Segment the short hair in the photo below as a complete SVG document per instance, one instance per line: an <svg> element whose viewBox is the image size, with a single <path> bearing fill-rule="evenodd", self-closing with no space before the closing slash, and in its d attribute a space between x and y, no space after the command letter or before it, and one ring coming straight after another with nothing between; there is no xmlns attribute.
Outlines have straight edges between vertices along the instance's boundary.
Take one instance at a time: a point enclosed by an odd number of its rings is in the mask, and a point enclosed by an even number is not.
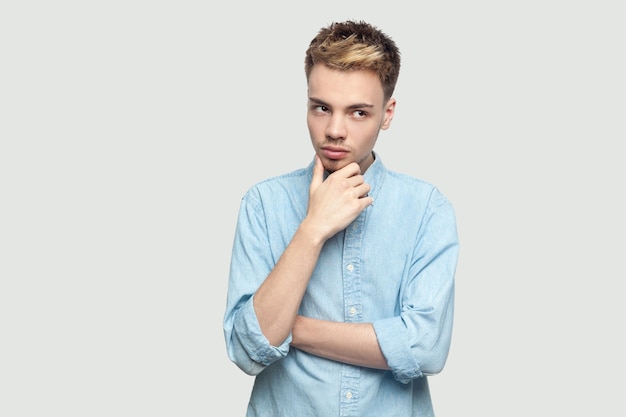
<svg viewBox="0 0 626 417"><path fill-rule="evenodd" d="M385 99L389 99L394 91L400 71L400 52L394 41L388 36L376 27L363 21L355 21L350 20L342 22L333 22L328 26L322 28L311 42L306 52L305 61L305 75L308 80L314 65L323 64L330 68L344 71L371 70L377 74L382 84Z"/></svg>

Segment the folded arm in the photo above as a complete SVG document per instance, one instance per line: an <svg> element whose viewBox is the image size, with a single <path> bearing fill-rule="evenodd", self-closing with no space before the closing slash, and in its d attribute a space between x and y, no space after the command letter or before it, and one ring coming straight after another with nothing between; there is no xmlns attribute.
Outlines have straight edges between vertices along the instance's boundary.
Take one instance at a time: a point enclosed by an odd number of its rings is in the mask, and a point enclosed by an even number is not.
<svg viewBox="0 0 626 417"><path fill-rule="evenodd" d="M293 328L291 346L320 357L354 365L380 369L389 369L378 343L374 329L371 323L348 323L314 319L301 316L297 316Z"/></svg>

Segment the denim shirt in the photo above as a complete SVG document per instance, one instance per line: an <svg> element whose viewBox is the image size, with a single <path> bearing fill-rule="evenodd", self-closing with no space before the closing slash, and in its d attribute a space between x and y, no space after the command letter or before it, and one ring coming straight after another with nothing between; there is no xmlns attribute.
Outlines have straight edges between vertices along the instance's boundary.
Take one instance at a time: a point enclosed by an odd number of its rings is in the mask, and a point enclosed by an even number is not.
<svg viewBox="0 0 626 417"><path fill-rule="evenodd" d="M313 318L343 322L372 322L381 350L391 370L371 369L328 360L290 347L291 335L280 346L271 346L262 333L253 306L255 292L276 264L306 214L313 163L305 168L260 182L249 189L242 198L233 245L224 326L224 334L229 358L245 373L256 376L248 406L247 417L412 416L434 416L426 375L441 372L448 355L453 322L454 278L459 248L454 209L436 187L424 181L386 169L377 153L376 159L363 175L370 186L374 204L365 209L348 227L331 238L324 245L302 301L299 314Z"/></svg>

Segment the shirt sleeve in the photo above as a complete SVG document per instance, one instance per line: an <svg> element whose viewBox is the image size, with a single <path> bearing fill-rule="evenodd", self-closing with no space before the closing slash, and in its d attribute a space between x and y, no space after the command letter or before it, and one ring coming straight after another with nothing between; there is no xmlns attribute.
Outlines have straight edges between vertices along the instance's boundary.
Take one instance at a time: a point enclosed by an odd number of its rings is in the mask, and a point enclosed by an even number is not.
<svg viewBox="0 0 626 417"><path fill-rule="evenodd" d="M454 278L458 257L459 244L453 207L438 190L434 189L419 230L412 256L407 260L404 270L405 285L400 297L401 308L399 316L378 320L373 323L380 347L396 380L407 383L416 378L426 375L440 373L447 359L451 340L454 308Z"/></svg>
<svg viewBox="0 0 626 417"><path fill-rule="evenodd" d="M250 375L256 375L272 363L288 355L291 334L280 346L272 346L262 332L254 308L254 294L270 272L275 263L268 242L267 229L261 202L251 189L244 197L241 202L232 250L226 310L223 325L228 356L241 370Z"/></svg>

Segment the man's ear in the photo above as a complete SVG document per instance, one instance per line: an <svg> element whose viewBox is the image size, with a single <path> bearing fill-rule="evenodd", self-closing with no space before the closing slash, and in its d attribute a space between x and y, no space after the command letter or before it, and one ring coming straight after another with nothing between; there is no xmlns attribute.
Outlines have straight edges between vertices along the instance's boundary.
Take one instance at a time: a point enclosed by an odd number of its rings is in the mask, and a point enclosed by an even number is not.
<svg viewBox="0 0 626 417"><path fill-rule="evenodd" d="M385 130L389 128L392 120L395 113L396 100L394 98L390 98L387 102L385 109L385 112L381 127L382 130Z"/></svg>

